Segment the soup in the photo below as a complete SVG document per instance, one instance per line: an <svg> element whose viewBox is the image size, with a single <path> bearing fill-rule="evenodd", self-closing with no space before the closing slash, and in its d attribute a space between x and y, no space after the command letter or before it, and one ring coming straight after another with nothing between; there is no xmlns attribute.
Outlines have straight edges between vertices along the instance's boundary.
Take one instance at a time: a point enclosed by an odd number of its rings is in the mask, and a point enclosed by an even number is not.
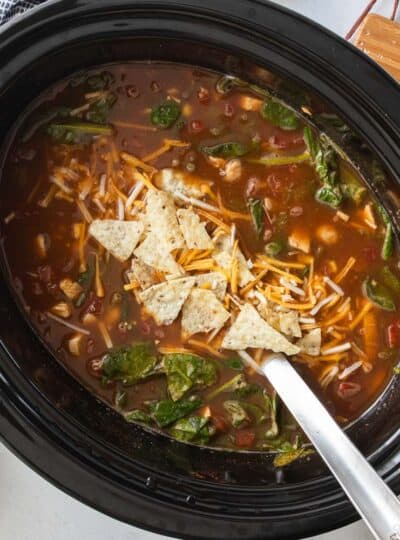
<svg viewBox="0 0 400 540"><path fill-rule="evenodd" d="M308 453L307 441L266 380L247 366L249 357L259 363L270 350L285 352L342 425L358 417L379 394L392 374L400 338L400 322L397 310L400 283L396 243L388 215L371 196L357 172L340 157L329 139L303 121L319 107L311 102L303 106L304 119L271 93L237 79L189 66L133 63L110 66L66 80L43 95L26 117L9 150L3 171L2 226L4 252L15 293L35 328L60 361L93 392L127 419L165 433L181 441L222 448L278 452L274 463L280 467Z"/></svg>

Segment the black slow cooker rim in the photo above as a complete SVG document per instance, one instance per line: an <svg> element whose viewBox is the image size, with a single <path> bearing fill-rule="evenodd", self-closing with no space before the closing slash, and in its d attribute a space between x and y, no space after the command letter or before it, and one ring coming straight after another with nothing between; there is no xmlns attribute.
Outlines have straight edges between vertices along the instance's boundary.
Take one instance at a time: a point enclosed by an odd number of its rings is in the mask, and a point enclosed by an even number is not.
<svg viewBox="0 0 400 540"><path fill-rule="evenodd" d="M186 12L208 13L209 18L215 18L221 26L235 19L242 24L256 15L258 10L257 27L261 27L260 13L266 18L266 26L276 24L275 32L285 24L294 29L296 25L306 28L310 55L315 61L315 56L311 51L318 43L320 54L329 47L334 47L339 55L343 53L346 60L341 62L340 71L356 95L360 87L376 121L377 117L385 121L387 144L384 159L392 172L398 171L399 158L397 148L399 137L400 115L394 106L399 95L396 83L382 70L353 47L340 40L337 36L302 17L277 6L264 2L253 2L243 0L232 5L229 1L168 1L160 2L144 1L132 3L127 1L110 2L101 0L94 5L90 0L71 2L63 0L53 0L48 4L39 7L4 28L0 45L0 58L6 59L36 35L45 25L62 24L79 18L82 25L102 10L143 13L150 9L154 18L157 9L165 14L165 10L171 9L182 14ZM41 416L46 409L45 403L31 396L32 402L24 399L30 392L21 390L27 382L21 379L21 375L3 350L2 359L8 366L2 369L0 381L0 394L2 406L1 433L6 442L20 457L41 474L70 494L117 518L163 533L182 534L182 529L151 525L154 514L153 495L149 495L150 503L143 511L147 513L145 521L126 516L128 511L122 511L117 502L111 509L104 501L93 500L93 493L102 491L103 497L114 496L112 480L106 478L100 466L93 474L95 459L85 448L78 452L72 446L70 440L64 440L62 429L51 423L47 424ZM284 531L280 531L280 538L298 538L300 534L310 534L348 523L356 516L341 491L337 490L324 499L332 503L325 508L326 524L317 523L317 516L309 520L306 527L299 521L295 534L291 530L293 523ZM191 506L190 500L182 510L163 500L166 520L178 522L180 517L189 515L194 521L197 514L200 518L198 533L190 534L185 533L185 537L201 538L216 533L210 530L217 525L207 515L208 524L204 524L205 515ZM246 518L240 517L241 523L251 526L255 538L260 533L264 520L256 517ZM386 468L385 477L399 488L399 479L390 466ZM297 28L296 34L286 39L286 46L293 46L296 37L301 37L301 28ZM82 485L82 470L92 485L92 492ZM142 503L146 507L146 489L137 490ZM64 465L48 464L48 456L62 460ZM385 101L379 91L383 83L386 87ZM360 63L356 79L353 69L356 60ZM52 421L62 417L54 411ZM224 533L229 535L227 522ZM77 466L75 474L70 473ZM1 82L7 80L7 74Z"/></svg>

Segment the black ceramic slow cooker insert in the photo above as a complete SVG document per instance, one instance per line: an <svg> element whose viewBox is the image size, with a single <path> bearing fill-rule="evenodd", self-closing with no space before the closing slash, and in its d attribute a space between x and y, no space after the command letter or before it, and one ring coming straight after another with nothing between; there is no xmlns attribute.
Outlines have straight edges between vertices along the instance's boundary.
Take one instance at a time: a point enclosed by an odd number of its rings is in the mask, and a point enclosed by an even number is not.
<svg viewBox="0 0 400 540"><path fill-rule="evenodd" d="M0 283L0 432L6 444L26 463L63 490L99 510L132 524L177 537L236 540L301 538L347 524L356 518L354 510L317 455L282 470L274 470L271 456L261 453L214 450L183 444L128 423L94 397L58 364L33 331L11 293L4 268ZM0 33L0 141L4 154L12 129L22 110L47 86L77 71L101 64L133 60L182 62L240 76L262 85L269 70L315 93L358 132L383 163L391 179L391 189L397 190L400 180L400 92L397 83L360 52L336 36L304 18L265 1L258 0L95 0L54 0L6 25ZM400 491L400 412L399 385L394 377L379 401L348 429L351 436L394 490ZM6 178L1 179L0 200L2 190L7 189ZM367 175L368 162L361 166Z"/></svg>

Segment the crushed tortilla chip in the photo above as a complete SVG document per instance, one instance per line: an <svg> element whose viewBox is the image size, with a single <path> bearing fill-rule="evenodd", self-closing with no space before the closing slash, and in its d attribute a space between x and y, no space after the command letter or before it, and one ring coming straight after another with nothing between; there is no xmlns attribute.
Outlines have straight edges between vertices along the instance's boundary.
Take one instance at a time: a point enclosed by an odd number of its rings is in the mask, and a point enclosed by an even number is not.
<svg viewBox="0 0 400 540"><path fill-rule="evenodd" d="M203 198L204 194L199 186L194 181L190 181L190 177L187 178L180 172L170 168L165 168L158 172L155 178L156 183L159 188L175 196L181 194L187 197Z"/></svg>
<svg viewBox="0 0 400 540"><path fill-rule="evenodd" d="M189 295L183 307L182 314L182 332L185 338L187 338L194 334L202 332L208 332L215 329L220 329L230 317L230 313L225 308L212 291L204 289L194 288Z"/></svg>
<svg viewBox="0 0 400 540"><path fill-rule="evenodd" d="M266 322L251 304L245 304L234 322L224 337L221 346L226 349L235 350L244 350L248 348L261 348L275 352L282 352L288 355L292 355L296 354L301 350L297 346L289 342L285 337Z"/></svg>
<svg viewBox="0 0 400 540"><path fill-rule="evenodd" d="M227 286L227 278L221 273L217 271L203 274L199 274L194 276L195 280L195 286L201 288L207 288L212 291L219 300L224 300L226 292Z"/></svg>
<svg viewBox="0 0 400 540"><path fill-rule="evenodd" d="M148 314L152 316L157 325L169 325L177 318L184 303L189 295L194 284L194 280L191 276L187 278L179 278L154 285L138 294L138 299L144 306Z"/></svg>
<svg viewBox="0 0 400 540"><path fill-rule="evenodd" d="M217 263L222 269L230 271L232 266L232 254L233 248L230 237L228 235L222 234L215 243L215 250L212 256ZM239 287L243 287L254 280L254 276L249 270L244 256L240 249L236 248L236 255L235 256L238 262L238 283Z"/></svg>
<svg viewBox="0 0 400 540"><path fill-rule="evenodd" d="M182 268L175 260L162 241L151 231L145 238L144 240L134 251L135 256L143 261L143 262L159 271L175 275L184 274L184 270Z"/></svg>
<svg viewBox="0 0 400 540"><path fill-rule="evenodd" d="M147 194L146 202L147 202L145 221L153 234L159 238L169 252L175 249L180 249L185 247L185 242L178 223L177 218L175 205L171 194L162 191L154 190L150 190Z"/></svg>
<svg viewBox="0 0 400 540"><path fill-rule="evenodd" d="M131 270L128 274L130 281L136 280L139 284L142 290L146 289L155 284L159 282L156 270L141 260L137 258L133 258L131 262Z"/></svg>
<svg viewBox="0 0 400 540"><path fill-rule="evenodd" d="M281 332L290 337L302 338L302 333L299 322L299 313L296 311L289 311L287 312L283 312L279 313L279 328Z"/></svg>
<svg viewBox="0 0 400 540"><path fill-rule="evenodd" d="M205 223L200 222L199 216L190 209L178 209L177 214L180 228L188 248L191 249L213 249L214 245L205 228Z"/></svg>
<svg viewBox="0 0 400 540"><path fill-rule="evenodd" d="M93 220L89 227L89 233L108 251L119 260L124 261L129 258L139 241L143 231L143 224L139 221L129 221L113 220Z"/></svg>
<svg viewBox="0 0 400 540"><path fill-rule="evenodd" d="M302 339L298 340L296 344L300 348L301 352L311 356L317 356L320 354L321 346L321 328L315 328L303 336Z"/></svg>

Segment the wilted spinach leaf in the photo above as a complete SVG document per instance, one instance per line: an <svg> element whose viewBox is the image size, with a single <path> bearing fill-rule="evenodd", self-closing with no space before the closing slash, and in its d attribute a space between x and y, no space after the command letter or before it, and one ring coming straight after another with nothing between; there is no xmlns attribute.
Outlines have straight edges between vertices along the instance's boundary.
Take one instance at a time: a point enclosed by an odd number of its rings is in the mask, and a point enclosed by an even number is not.
<svg viewBox="0 0 400 540"><path fill-rule="evenodd" d="M237 428L250 421L250 418L246 411L244 406L239 401L233 400L228 400L223 403L224 408L228 414L229 420L233 427Z"/></svg>
<svg viewBox="0 0 400 540"><path fill-rule="evenodd" d="M308 455L314 453L313 449L299 448L293 448L292 448L278 453L275 457L273 463L275 467L283 467L288 465L300 458Z"/></svg>
<svg viewBox="0 0 400 540"><path fill-rule="evenodd" d="M241 359L239 358L234 358L225 359L224 364L231 369L236 370L242 371L244 369L244 365Z"/></svg>
<svg viewBox="0 0 400 540"><path fill-rule="evenodd" d="M200 147L200 150L207 155L214 157L231 158L235 157L239 157L246 154L248 151L247 147L243 144L238 142L226 142L214 145L208 146L204 145Z"/></svg>
<svg viewBox="0 0 400 540"><path fill-rule="evenodd" d="M47 132L53 141L59 144L86 144L90 142L93 136L104 135L111 135L113 131L111 126L100 124L79 122L81 123L66 123L52 123L47 126Z"/></svg>
<svg viewBox="0 0 400 540"><path fill-rule="evenodd" d="M174 401L179 400L189 389L206 387L214 383L217 378L217 370L214 362L195 355L187 354L182 354L176 353L163 356L163 362L167 376L168 390L171 397Z"/></svg>
<svg viewBox="0 0 400 540"><path fill-rule="evenodd" d="M104 382L120 380L124 384L129 385L133 384L155 373L158 364L158 360L156 356L153 352L149 343L139 343L129 347L124 347L109 353L104 357L102 368Z"/></svg>
<svg viewBox="0 0 400 540"><path fill-rule="evenodd" d="M235 392L248 386L246 379L242 372L213 390L206 396L207 400L210 400L222 393Z"/></svg>
<svg viewBox="0 0 400 540"><path fill-rule="evenodd" d="M193 396L192 397L178 401L164 400L150 404L151 415L159 427L165 427L173 423L182 418L183 418L202 405L202 399Z"/></svg>
<svg viewBox="0 0 400 540"><path fill-rule="evenodd" d="M373 303L379 307L387 311L395 311L396 307L395 303L392 296L390 292L386 287L368 277L363 283L362 288L364 295Z"/></svg>
<svg viewBox="0 0 400 540"><path fill-rule="evenodd" d="M103 97L95 101L90 107L87 113L86 112L86 117L89 121L98 123L103 124L107 122L108 115L111 109L117 100L117 96L114 93L110 92Z"/></svg>
<svg viewBox="0 0 400 540"><path fill-rule="evenodd" d="M202 444L206 444L211 436L215 433L215 429L211 426L208 425L209 419L201 416L192 416L179 420L171 429L171 435L178 440L189 442L196 442Z"/></svg>
<svg viewBox="0 0 400 540"><path fill-rule="evenodd" d="M103 72L91 75L87 78L86 82L89 88L96 91L101 90L105 90L109 88L113 84L115 80L111 72L103 71Z"/></svg>
<svg viewBox="0 0 400 540"><path fill-rule="evenodd" d="M181 113L181 106L176 102L172 100L163 103L153 108L150 115L150 119L153 124L160 128L166 129L172 126L178 119Z"/></svg>
<svg viewBox="0 0 400 540"><path fill-rule="evenodd" d="M152 423L152 420L150 416L142 410L137 409L127 412L124 416L125 420L128 422L133 422L142 423L147 425Z"/></svg>
<svg viewBox="0 0 400 540"><path fill-rule="evenodd" d="M284 105L273 99L269 99L264 102L262 107L260 111L261 116L266 120L267 120L274 125L279 127L284 130L296 130L299 126L299 120L295 112L290 109Z"/></svg>
<svg viewBox="0 0 400 540"><path fill-rule="evenodd" d="M261 235L264 229L265 212L262 199L252 199L254 198L248 200L248 204L254 227L258 236L262 236Z"/></svg>

